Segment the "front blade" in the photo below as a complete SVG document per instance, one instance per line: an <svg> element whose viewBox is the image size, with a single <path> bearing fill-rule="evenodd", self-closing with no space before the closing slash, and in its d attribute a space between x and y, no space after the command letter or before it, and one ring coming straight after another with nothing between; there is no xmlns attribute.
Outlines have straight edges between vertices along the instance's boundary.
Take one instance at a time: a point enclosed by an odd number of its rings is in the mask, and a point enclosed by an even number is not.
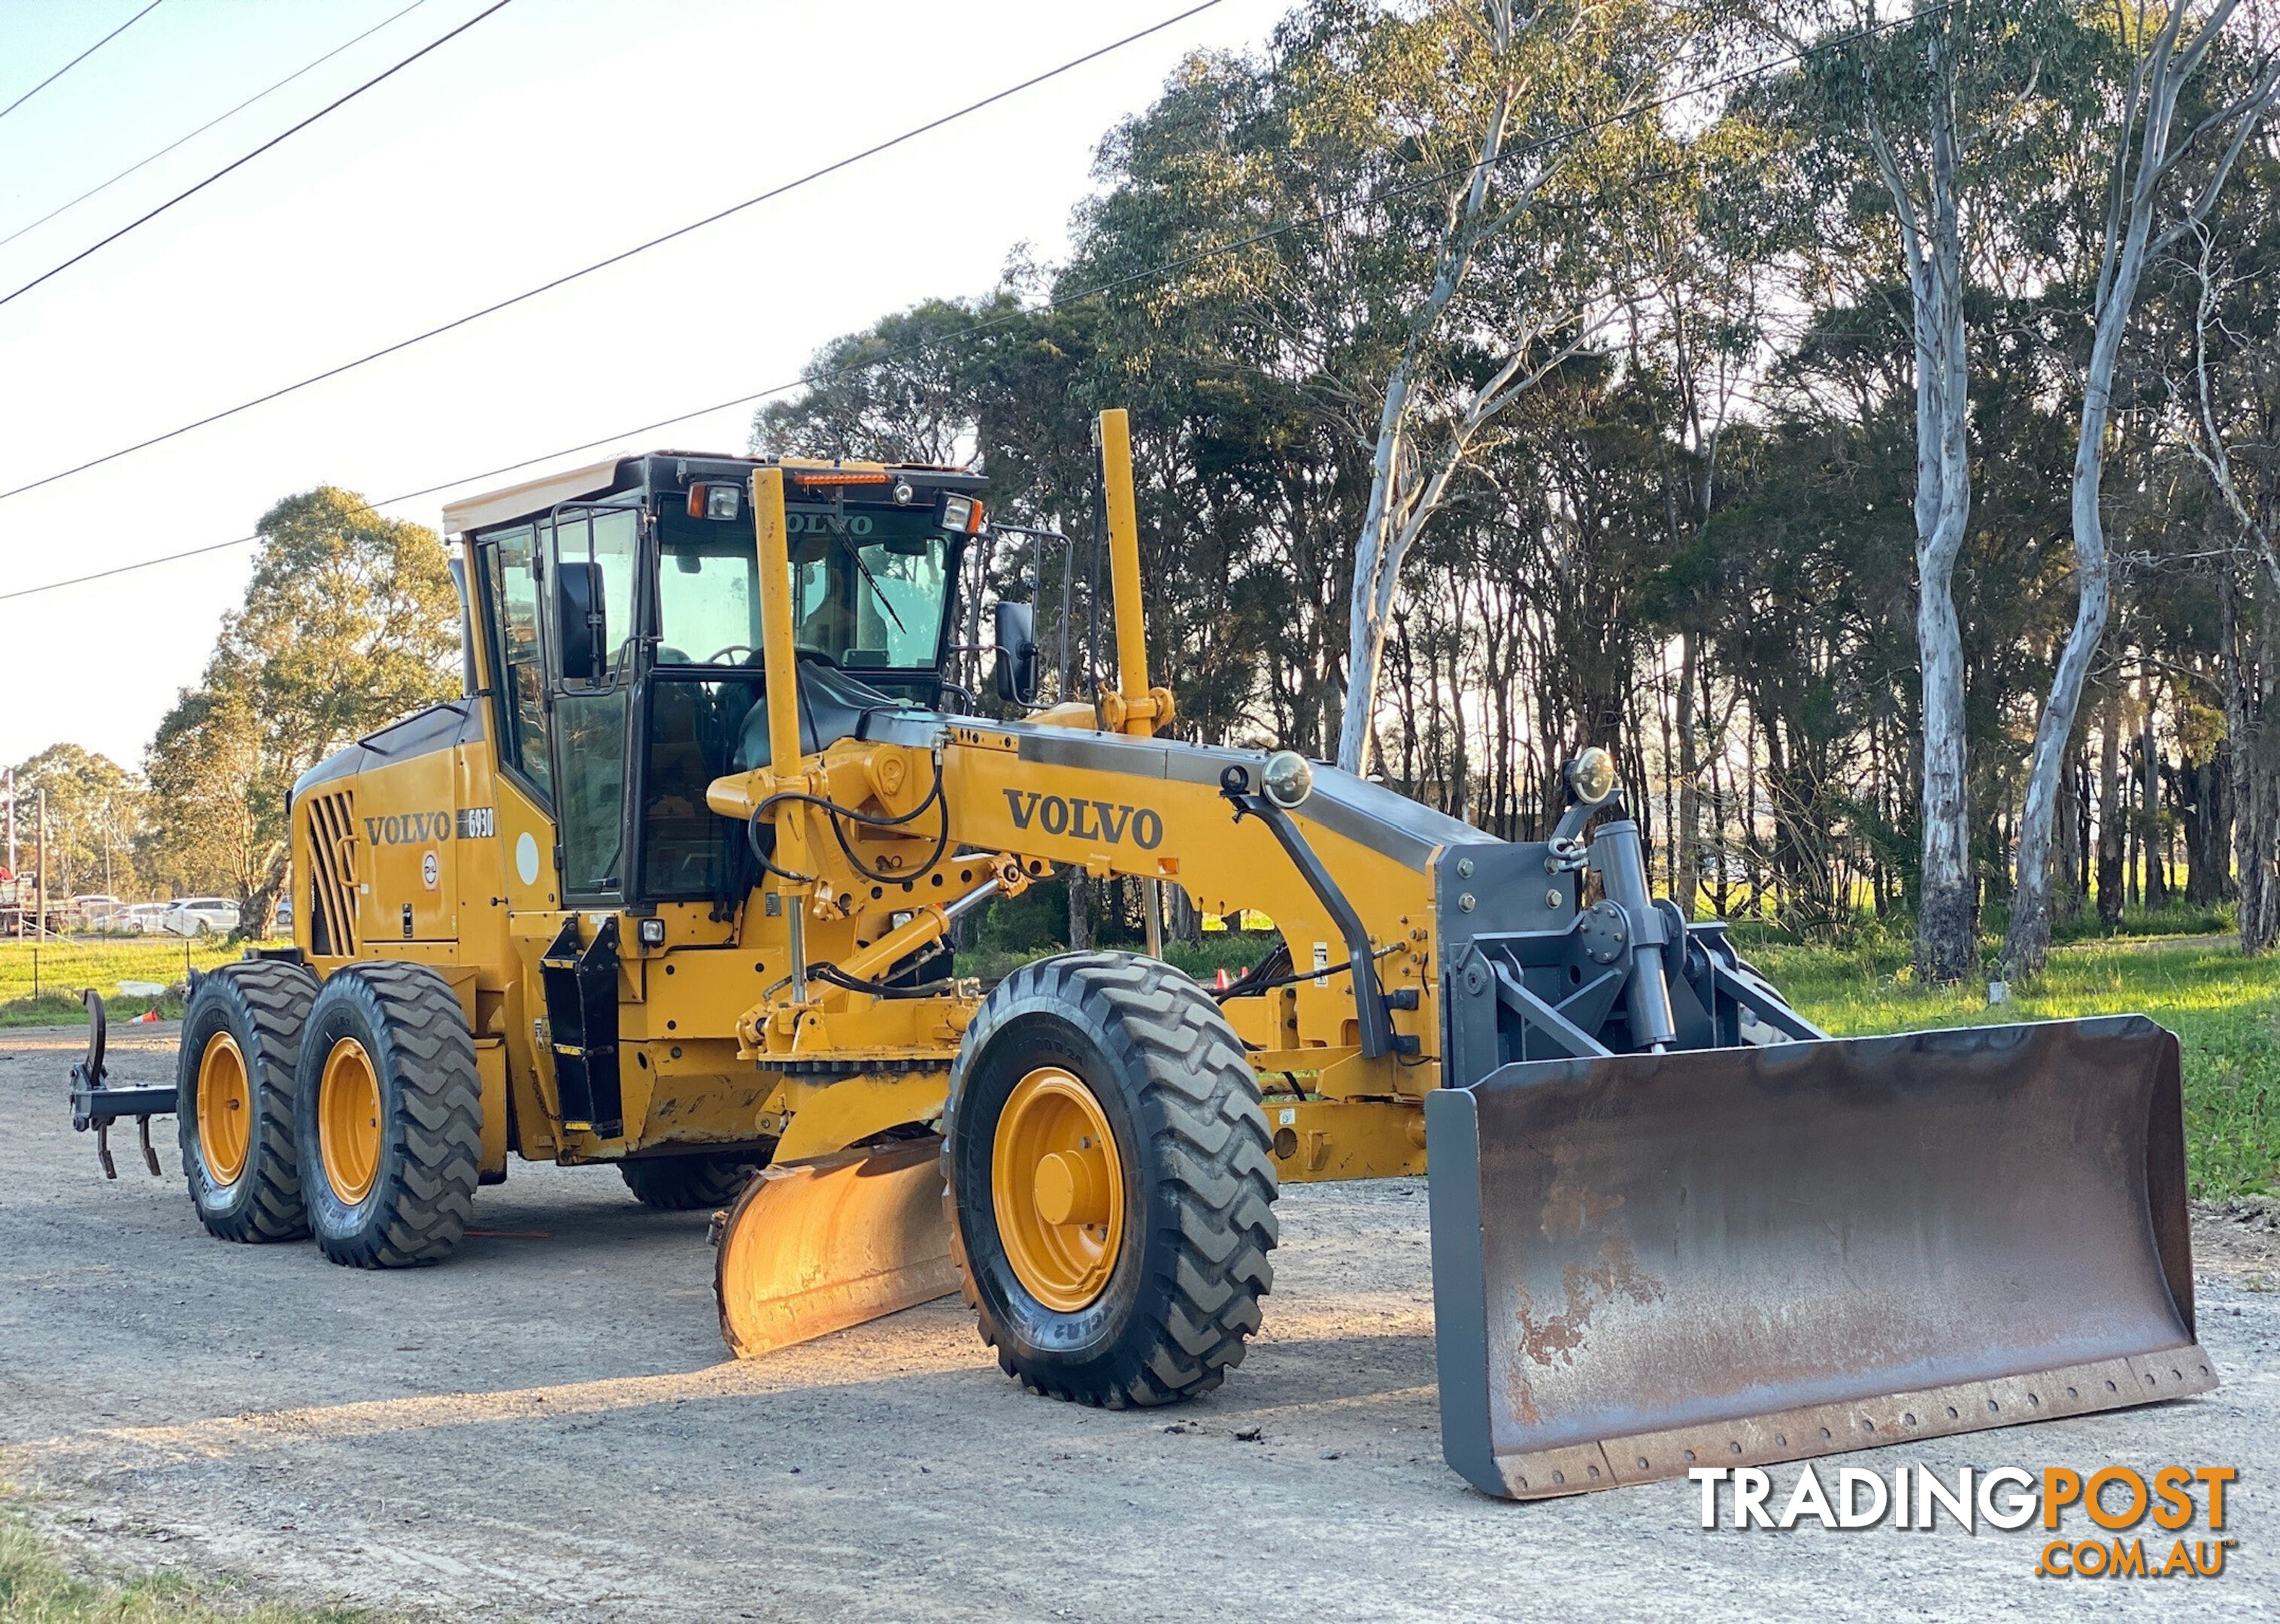
<svg viewBox="0 0 2280 1624"><path fill-rule="evenodd" d="M760 1172L729 1211L716 1258L716 1291L724 1337L737 1357L749 1358L883 1316L957 1290L959 1284L942 1206L940 1140L926 1140L870 1155L856 1151Z"/></svg>
<svg viewBox="0 0 2280 1624"><path fill-rule="evenodd" d="M2177 1040L2146 1018L2129 1017L1504 1066L1471 1088L1436 1089L1426 1099L1444 1451L1451 1465L1484 1492L1526 1499L1683 1474L1694 1466L1759 1464L2181 1397L2215 1386L2213 1366L2194 1341Z"/></svg>

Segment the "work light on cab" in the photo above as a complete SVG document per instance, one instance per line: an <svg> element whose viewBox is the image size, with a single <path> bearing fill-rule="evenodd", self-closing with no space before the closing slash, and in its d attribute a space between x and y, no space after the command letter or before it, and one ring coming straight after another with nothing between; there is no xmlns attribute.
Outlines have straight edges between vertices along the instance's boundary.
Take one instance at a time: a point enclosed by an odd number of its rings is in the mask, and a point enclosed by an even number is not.
<svg viewBox="0 0 2280 1624"><path fill-rule="evenodd" d="M954 534L977 535L983 529L985 522L985 504L974 496L953 492L944 492L937 501L937 519L941 527Z"/></svg>
<svg viewBox="0 0 2280 1624"><path fill-rule="evenodd" d="M700 483L692 484L689 494L687 510L689 518L732 522L739 517L742 510L743 487L736 483Z"/></svg>

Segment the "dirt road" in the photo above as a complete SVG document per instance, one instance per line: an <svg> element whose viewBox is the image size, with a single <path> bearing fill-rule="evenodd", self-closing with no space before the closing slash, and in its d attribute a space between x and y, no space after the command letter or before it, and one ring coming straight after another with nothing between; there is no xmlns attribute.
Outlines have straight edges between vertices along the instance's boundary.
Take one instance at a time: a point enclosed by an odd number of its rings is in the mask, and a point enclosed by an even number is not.
<svg viewBox="0 0 2280 1624"><path fill-rule="evenodd" d="M205 1238L189 1209L167 1121L158 1181L122 1154L120 1181L105 1184L63 1106L75 1035L0 1033L0 1470L65 1544L101 1559L243 1574L272 1593L483 1620L1500 1620L1571 1609L1608 1617L2280 1617L2280 1242L2268 1207L2204 1219L2199 1275L2201 1331L2225 1384L2205 1399L1843 1459L1890 1474L1893 1466L2230 1464L2240 1470L2229 1531L2241 1539L2222 1579L2105 1582L2036 1579L2037 1533L1704 1533L1685 1482L1514 1507L1469 1492L1439 1459L1422 1183L1290 1189L1265 1333L1222 1391L1185 1409L1110 1415L1028 1397L998 1373L955 1299L745 1366L724 1361L713 1315L704 1215L657 1215L634 1205L612 1172L514 1166L509 1183L480 1193L476 1235L447 1266L393 1274L334 1268L307 1244L240 1248ZM119 1081L169 1075L173 1029L155 1027L114 1043Z"/></svg>

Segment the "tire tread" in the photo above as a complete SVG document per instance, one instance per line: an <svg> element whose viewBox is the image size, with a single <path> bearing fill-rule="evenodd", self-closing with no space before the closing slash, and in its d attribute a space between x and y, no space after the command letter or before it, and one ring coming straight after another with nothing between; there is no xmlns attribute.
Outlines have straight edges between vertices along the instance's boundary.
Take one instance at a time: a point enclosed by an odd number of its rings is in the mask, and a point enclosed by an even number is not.
<svg viewBox="0 0 2280 1624"><path fill-rule="evenodd" d="M199 1059L183 1044L178 1062L178 1090L177 1135L187 1183L204 1227L217 1237L249 1244L305 1238L309 1231L294 1143L294 1096L304 1024L317 988L314 976L306 967L281 959L248 959L220 966L200 979L191 1004L210 998L234 1000L250 1018L254 1052L246 1056L258 1120L249 1141L245 1177L253 1180L249 1200L234 1214L212 1213L197 1198L200 1164L194 1088ZM192 1010L185 1010L185 1028L191 1025Z"/></svg>
<svg viewBox="0 0 2280 1624"><path fill-rule="evenodd" d="M954 1183L946 1177L944 1198L965 1301L978 1312L982 1338L998 1353L1000 1367L1039 1394L1111 1409L1160 1405L1199 1395L1219 1386L1261 1323L1259 1299L1271 1290L1276 1182L1255 1074L1218 1005L1187 975L1159 961L1110 951L1060 955L1018 968L981 1014L951 1074L950 1112L955 1112L968 1061L988 1041L996 1008L1039 999L1078 1006L1147 1079L1136 1106L1160 1152L1175 1213L1173 1261L1159 1305L1120 1369L1097 1382L1079 1382L1023 1367L974 1282L957 1217ZM952 1140L945 1136L945 1174Z"/></svg>
<svg viewBox="0 0 2280 1624"><path fill-rule="evenodd" d="M334 976L355 976L379 1004L397 1066L397 1126L403 1152L390 1187L377 1192L381 1205L360 1232L346 1239L317 1232L320 1247L336 1263L371 1269L416 1266L441 1261L455 1250L471 1220L481 1158L481 1090L473 1039L456 992L428 966L375 960L345 966ZM310 1167L303 1176L322 1178L320 1167Z"/></svg>

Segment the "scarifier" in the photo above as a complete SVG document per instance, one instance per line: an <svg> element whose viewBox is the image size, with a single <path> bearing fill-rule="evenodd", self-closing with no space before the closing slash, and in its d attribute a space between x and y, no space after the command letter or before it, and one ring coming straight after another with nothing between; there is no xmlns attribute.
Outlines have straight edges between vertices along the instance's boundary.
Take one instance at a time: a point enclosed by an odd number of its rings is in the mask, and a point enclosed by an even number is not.
<svg viewBox="0 0 2280 1624"><path fill-rule="evenodd" d="M961 1289L1005 1371L1041 1392L1110 1407L1165 1404L1215 1388L1260 1324L1281 1183L1429 1174L1443 1437L1450 1464L1486 1493L1529 1498L2175 1397L2215 1383L2193 1333L2176 1040L2138 1017L1833 1042L1793 1012L1713 925L1655 898L1606 751L1569 762L1549 839L1508 843L1295 752L1204 747L1169 737L1174 696L1148 681L1128 429L1112 411L1097 430L1116 673L1087 697L1039 706L1032 607L996 605L996 718L950 679L974 549L991 543L978 477L953 468L654 453L537 481L447 509L465 607L466 694L364 738L303 777L291 804L296 943L204 977L188 1007L175 1090L111 1089L96 1039L73 1090L82 1126L176 1110L189 1189L206 1228L243 1242L312 1236L336 1262L393 1267L443 1259L510 1158L617 1166L635 1197L659 1208L714 1207L721 1328L750 1357ZM954 974L953 921L1059 869L1183 891L1205 913L1271 917L1282 946L1216 993L1148 954L1074 951L1023 966L988 989Z"/></svg>

